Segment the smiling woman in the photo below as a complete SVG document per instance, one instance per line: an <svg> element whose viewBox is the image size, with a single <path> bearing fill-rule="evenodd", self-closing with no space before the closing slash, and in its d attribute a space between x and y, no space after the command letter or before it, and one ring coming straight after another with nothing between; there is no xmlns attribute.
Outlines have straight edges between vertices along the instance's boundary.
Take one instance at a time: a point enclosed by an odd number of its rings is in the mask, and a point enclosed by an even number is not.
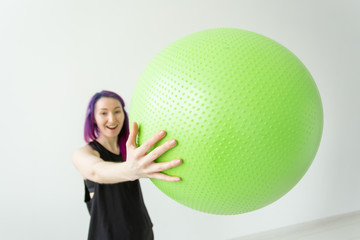
<svg viewBox="0 0 360 240"><path fill-rule="evenodd" d="M102 91L93 96L88 106L85 124L84 135L85 140L88 144L74 152L72 161L84 179L85 191L85 200L91 217L88 238L94 240L131 239L148 240L153 239L152 223L144 203L138 178L152 178L172 182L180 181L179 178L166 175L160 172L181 164L181 160L177 159L164 163L155 163L154 160L176 145L176 140L169 140L148 153L151 148L166 135L165 131L160 131L150 138L139 148L136 144L136 137L138 133L138 124L133 123L131 132L129 134L128 116L124 109L125 104L121 97L115 93L108 91Z"/></svg>
<svg viewBox="0 0 360 240"><path fill-rule="evenodd" d="M103 92L96 93L91 99L88 105L86 118L85 122L84 135L85 141L88 143L101 137L105 134L105 137L107 131L103 131L109 128L115 126L109 126L113 122L117 122L119 126L116 130L118 130L116 135L114 132L111 141L117 143L117 146L112 146L112 148L118 148L118 151L120 151L123 158L126 159L126 149L125 145L127 137L129 134L128 115L123 109L125 104L122 98L117 94L113 92L107 91L101 91ZM118 115L122 115L122 119L118 119ZM102 124L107 122L108 126L107 127ZM117 141L113 141L117 138Z"/></svg>
<svg viewBox="0 0 360 240"><path fill-rule="evenodd" d="M98 100L95 106L95 121L99 130L103 134L96 139L100 142L108 142L108 140L116 144L113 146L107 145L113 153L119 154L120 150L116 140L119 134L124 122L125 115L123 111L122 112L122 107L120 102L114 98L108 97L103 97Z"/></svg>

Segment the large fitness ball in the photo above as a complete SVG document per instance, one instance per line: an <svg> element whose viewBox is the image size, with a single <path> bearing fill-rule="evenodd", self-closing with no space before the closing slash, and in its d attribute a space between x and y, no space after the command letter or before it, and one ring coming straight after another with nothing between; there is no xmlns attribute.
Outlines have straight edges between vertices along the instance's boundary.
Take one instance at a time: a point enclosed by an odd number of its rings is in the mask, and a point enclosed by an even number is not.
<svg viewBox="0 0 360 240"><path fill-rule="evenodd" d="M137 82L130 105L130 122L136 121L139 125L138 143L141 144L162 128L167 131L167 136L159 144L170 139L177 139L178 145L156 160L161 163L177 158L183 159L183 164L175 168L165 171L166 174L182 177L182 182L172 183L156 180L151 180L159 189L173 199L187 206L200 211L215 214L230 215L248 212L268 205L287 193L303 176L311 164L316 154L322 134L323 114L320 95L311 75L298 58L282 45L266 37L252 32L236 29L212 29L195 33L182 38L170 44L151 60Z"/></svg>

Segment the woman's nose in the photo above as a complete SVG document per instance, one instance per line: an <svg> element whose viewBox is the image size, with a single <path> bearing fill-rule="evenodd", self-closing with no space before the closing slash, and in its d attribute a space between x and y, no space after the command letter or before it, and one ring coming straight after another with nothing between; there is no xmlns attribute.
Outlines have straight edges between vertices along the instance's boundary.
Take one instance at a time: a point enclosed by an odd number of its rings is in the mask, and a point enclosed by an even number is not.
<svg viewBox="0 0 360 240"><path fill-rule="evenodd" d="M115 119L115 118L114 114L110 113L108 116L108 122L112 123Z"/></svg>

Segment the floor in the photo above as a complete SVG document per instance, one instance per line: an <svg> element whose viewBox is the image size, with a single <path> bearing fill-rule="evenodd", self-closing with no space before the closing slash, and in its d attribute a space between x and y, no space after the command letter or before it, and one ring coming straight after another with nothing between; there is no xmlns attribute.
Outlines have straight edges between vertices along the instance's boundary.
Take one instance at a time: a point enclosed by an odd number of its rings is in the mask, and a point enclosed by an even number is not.
<svg viewBox="0 0 360 240"><path fill-rule="evenodd" d="M291 226L269 231L238 238L231 240L360 240L360 211L355 212L323 219L301 224Z"/></svg>

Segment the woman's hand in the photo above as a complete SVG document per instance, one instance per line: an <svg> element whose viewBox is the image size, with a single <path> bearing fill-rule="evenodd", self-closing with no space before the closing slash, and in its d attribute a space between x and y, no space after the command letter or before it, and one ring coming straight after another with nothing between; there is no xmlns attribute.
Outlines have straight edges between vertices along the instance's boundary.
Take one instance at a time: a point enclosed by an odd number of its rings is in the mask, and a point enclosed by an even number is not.
<svg viewBox="0 0 360 240"><path fill-rule="evenodd" d="M174 140L170 140L157 147L149 153L147 153L152 147L166 135L165 131L160 131L144 142L141 146L137 147L136 142L136 137L138 133L138 126L136 122L133 122L132 127L128 140L126 144L127 154L127 158L125 163L133 173L135 179L144 178L153 178L165 181L176 182L182 180L178 177L173 177L160 172L177 166L182 163L181 159L176 159L168 162L158 163L153 162L164 153L170 149L176 146L177 142Z"/></svg>

